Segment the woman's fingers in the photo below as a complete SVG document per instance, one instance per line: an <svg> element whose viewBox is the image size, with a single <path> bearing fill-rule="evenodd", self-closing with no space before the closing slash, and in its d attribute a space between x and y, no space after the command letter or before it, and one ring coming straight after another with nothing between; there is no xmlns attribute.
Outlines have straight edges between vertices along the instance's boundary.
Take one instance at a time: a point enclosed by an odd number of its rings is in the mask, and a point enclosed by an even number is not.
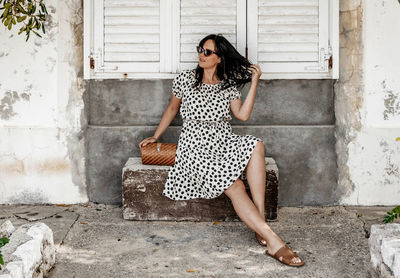
<svg viewBox="0 0 400 278"><path fill-rule="evenodd" d="M139 143L139 148L141 148L145 146L149 143L153 142L157 142L156 141L153 137L149 137L143 140Z"/></svg>

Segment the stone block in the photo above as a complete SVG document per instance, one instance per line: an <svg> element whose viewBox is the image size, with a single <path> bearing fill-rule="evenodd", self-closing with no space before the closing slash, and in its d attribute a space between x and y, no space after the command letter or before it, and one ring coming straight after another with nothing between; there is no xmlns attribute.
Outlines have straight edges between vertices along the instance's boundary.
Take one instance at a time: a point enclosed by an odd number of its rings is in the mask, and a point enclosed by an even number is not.
<svg viewBox="0 0 400 278"><path fill-rule="evenodd" d="M7 237L8 239L11 235L15 230L15 229L10 220L6 220L1 226L0 224L0 238Z"/></svg>
<svg viewBox="0 0 400 278"><path fill-rule="evenodd" d="M377 224L371 225L371 231L370 236L368 242L370 250L371 264L371 268L373 271L373 275L379 277L387 277L400 278L400 224L396 223L391 223L389 224Z"/></svg>
<svg viewBox="0 0 400 278"><path fill-rule="evenodd" d="M127 220L180 220L213 221L217 220L226 221L239 220L229 198L224 193L213 199L204 199L200 198L189 200L172 200L162 195L163 188L167 178L170 166L146 165L142 165L140 157L130 157L123 168L122 177L123 218ZM267 221L275 221L277 217L278 187L278 168L273 158L266 157L266 185L265 216ZM247 192L251 198L246 176L244 171L240 177L244 182Z"/></svg>
<svg viewBox="0 0 400 278"><path fill-rule="evenodd" d="M9 242L1 248L5 264L0 273L0 278L10 278L19 277L23 278L42 277L46 277L49 271L55 264L55 249L53 239L53 231L45 224L40 222L23 224L11 234Z"/></svg>

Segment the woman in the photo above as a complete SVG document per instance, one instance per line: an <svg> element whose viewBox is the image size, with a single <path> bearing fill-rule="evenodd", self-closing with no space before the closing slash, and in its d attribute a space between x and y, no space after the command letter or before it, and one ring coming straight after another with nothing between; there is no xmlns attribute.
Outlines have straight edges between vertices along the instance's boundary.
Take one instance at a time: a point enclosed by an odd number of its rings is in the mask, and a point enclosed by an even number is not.
<svg viewBox="0 0 400 278"><path fill-rule="evenodd" d="M234 208L241 220L254 231L257 241L262 245L267 247L266 254L288 265L295 266L301 266L305 263L277 236L265 222L264 208L266 175L266 169L264 153L264 145L261 139L250 135L237 135L232 132L230 110L237 119L244 121L249 119L255 99L258 82L261 75L261 70L259 66L251 63L245 58L221 35L210 34L201 40L197 49L199 56L199 63L195 70L184 70L173 80L171 100L153 136L145 139L139 143L139 149L151 142L156 142L172 121L180 109L183 120L183 124L178 143L174 165L170 168L163 192L163 195L175 200L184 200L198 198L214 198L224 193L231 199ZM245 100L242 104L239 88L251 80L251 87ZM248 196L243 182L240 177L246 176L252 196L252 201Z"/></svg>

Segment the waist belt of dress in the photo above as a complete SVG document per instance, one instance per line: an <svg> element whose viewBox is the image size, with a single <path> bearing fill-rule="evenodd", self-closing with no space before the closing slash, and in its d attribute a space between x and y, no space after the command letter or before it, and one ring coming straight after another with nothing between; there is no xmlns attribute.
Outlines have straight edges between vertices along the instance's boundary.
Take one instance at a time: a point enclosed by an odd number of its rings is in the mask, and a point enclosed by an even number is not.
<svg viewBox="0 0 400 278"><path fill-rule="evenodd" d="M213 121L201 120L195 119L183 118L183 121L186 122L192 121L193 122L200 122L213 124L228 123L229 123L229 121L224 119L217 121Z"/></svg>

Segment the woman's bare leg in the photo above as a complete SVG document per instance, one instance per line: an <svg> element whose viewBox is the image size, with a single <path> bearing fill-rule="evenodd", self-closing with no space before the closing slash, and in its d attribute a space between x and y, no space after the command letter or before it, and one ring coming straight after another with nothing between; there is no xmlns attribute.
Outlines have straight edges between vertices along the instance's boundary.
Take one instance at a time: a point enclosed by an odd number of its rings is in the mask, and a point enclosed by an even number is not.
<svg viewBox="0 0 400 278"><path fill-rule="evenodd" d="M267 241L267 246L268 252L273 254L283 246L286 245L272 230L267 224L249 197L246 191L244 184L242 180L238 178L224 193L231 199L233 206L236 212L240 218L247 226L260 235ZM302 261L296 257L292 259L293 264Z"/></svg>
<svg viewBox="0 0 400 278"><path fill-rule="evenodd" d="M253 202L257 209L265 221L265 194L266 178L266 174L265 155L264 146L263 142L258 142L253 152L246 168L246 176L247 180L250 190Z"/></svg>

